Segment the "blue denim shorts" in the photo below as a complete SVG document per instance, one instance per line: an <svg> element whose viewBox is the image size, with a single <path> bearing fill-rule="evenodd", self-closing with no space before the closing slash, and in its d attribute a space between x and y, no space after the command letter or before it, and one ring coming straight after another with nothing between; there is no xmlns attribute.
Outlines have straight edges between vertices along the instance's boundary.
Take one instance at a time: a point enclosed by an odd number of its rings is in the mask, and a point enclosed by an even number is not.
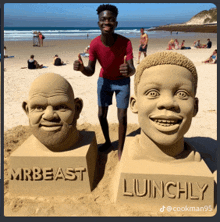
<svg viewBox="0 0 220 222"><path fill-rule="evenodd" d="M142 44L139 48L139 51L142 52L146 52L147 50L147 46L149 45L146 45L146 46L143 50L142 46L143 46Z"/></svg>
<svg viewBox="0 0 220 222"><path fill-rule="evenodd" d="M98 99L98 104L100 107L104 107L108 106L112 104L112 97L115 91L116 97L117 107L123 109L124 109L128 108L129 104L130 92L130 78L126 78L117 80L111 80L100 77L99 77L97 85L98 85L97 89Z"/></svg>

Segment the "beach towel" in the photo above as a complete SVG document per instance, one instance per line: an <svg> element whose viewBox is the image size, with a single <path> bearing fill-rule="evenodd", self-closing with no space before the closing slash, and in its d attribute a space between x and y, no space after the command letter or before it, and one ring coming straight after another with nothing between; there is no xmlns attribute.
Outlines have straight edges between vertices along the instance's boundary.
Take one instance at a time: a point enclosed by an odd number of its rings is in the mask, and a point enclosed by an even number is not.
<svg viewBox="0 0 220 222"><path fill-rule="evenodd" d="M9 57L5 57L5 59L10 58L14 58L14 56L7 56Z"/></svg>

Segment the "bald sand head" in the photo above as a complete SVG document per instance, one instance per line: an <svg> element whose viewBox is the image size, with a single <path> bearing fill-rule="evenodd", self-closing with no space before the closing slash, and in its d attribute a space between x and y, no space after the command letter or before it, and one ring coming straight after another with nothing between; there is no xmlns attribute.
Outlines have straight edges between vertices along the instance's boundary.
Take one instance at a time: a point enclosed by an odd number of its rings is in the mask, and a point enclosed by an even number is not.
<svg viewBox="0 0 220 222"><path fill-rule="evenodd" d="M31 87L29 93L29 100L36 96L37 96L40 94L44 96L46 95L47 96L51 97L59 95L63 95L63 94L67 95L72 99L74 99L74 93L72 88L68 81L66 79L59 75L54 73L47 73L40 76L36 79L34 81L31 85Z"/></svg>
<svg viewBox="0 0 220 222"><path fill-rule="evenodd" d="M28 101L23 102L22 106L27 115L28 116L33 135L43 144L52 151L62 151L70 149L73 145L77 142L79 134L76 128L76 122L79 117L83 104L82 100L79 98L74 99L74 95L73 90L70 84L66 79L61 76L57 74L51 73L47 73L42 75L35 79L30 88Z"/></svg>

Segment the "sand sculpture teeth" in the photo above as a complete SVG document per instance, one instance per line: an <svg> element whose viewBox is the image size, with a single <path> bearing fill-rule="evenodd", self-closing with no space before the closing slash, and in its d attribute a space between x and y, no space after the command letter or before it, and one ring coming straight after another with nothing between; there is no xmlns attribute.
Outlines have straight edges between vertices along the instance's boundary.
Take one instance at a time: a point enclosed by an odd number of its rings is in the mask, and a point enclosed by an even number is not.
<svg viewBox="0 0 220 222"><path fill-rule="evenodd" d="M159 119L153 119L154 122L160 125L165 126L170 126L174 125L178 123L178 120L173 120Z"/></svg>

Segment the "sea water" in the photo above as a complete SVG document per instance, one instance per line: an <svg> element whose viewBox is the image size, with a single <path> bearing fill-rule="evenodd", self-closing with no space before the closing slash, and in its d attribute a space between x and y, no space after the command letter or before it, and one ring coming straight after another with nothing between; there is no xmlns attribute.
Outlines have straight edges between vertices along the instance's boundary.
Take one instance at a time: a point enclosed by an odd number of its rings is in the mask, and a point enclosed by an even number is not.
<svg viewBox="0 0 220 222"><path fill-rule="evenodd" d="M32 41L34 36L33 32L39 32L39 31L45 36L45 40L57 40L80 39L92 39L96 37L101 34L99 27L4 27L4 41ZM128 38L139 38L140 36L140 28L143 28L141 27L117 27L115 31L115 33L122 35ZM148 31L148 30L153 27L144 27L145 31L149 36L149 38L162 38L169 37L171 36L170 32L160 31ZM190 36L190 33L186 34Z"/></svg>

